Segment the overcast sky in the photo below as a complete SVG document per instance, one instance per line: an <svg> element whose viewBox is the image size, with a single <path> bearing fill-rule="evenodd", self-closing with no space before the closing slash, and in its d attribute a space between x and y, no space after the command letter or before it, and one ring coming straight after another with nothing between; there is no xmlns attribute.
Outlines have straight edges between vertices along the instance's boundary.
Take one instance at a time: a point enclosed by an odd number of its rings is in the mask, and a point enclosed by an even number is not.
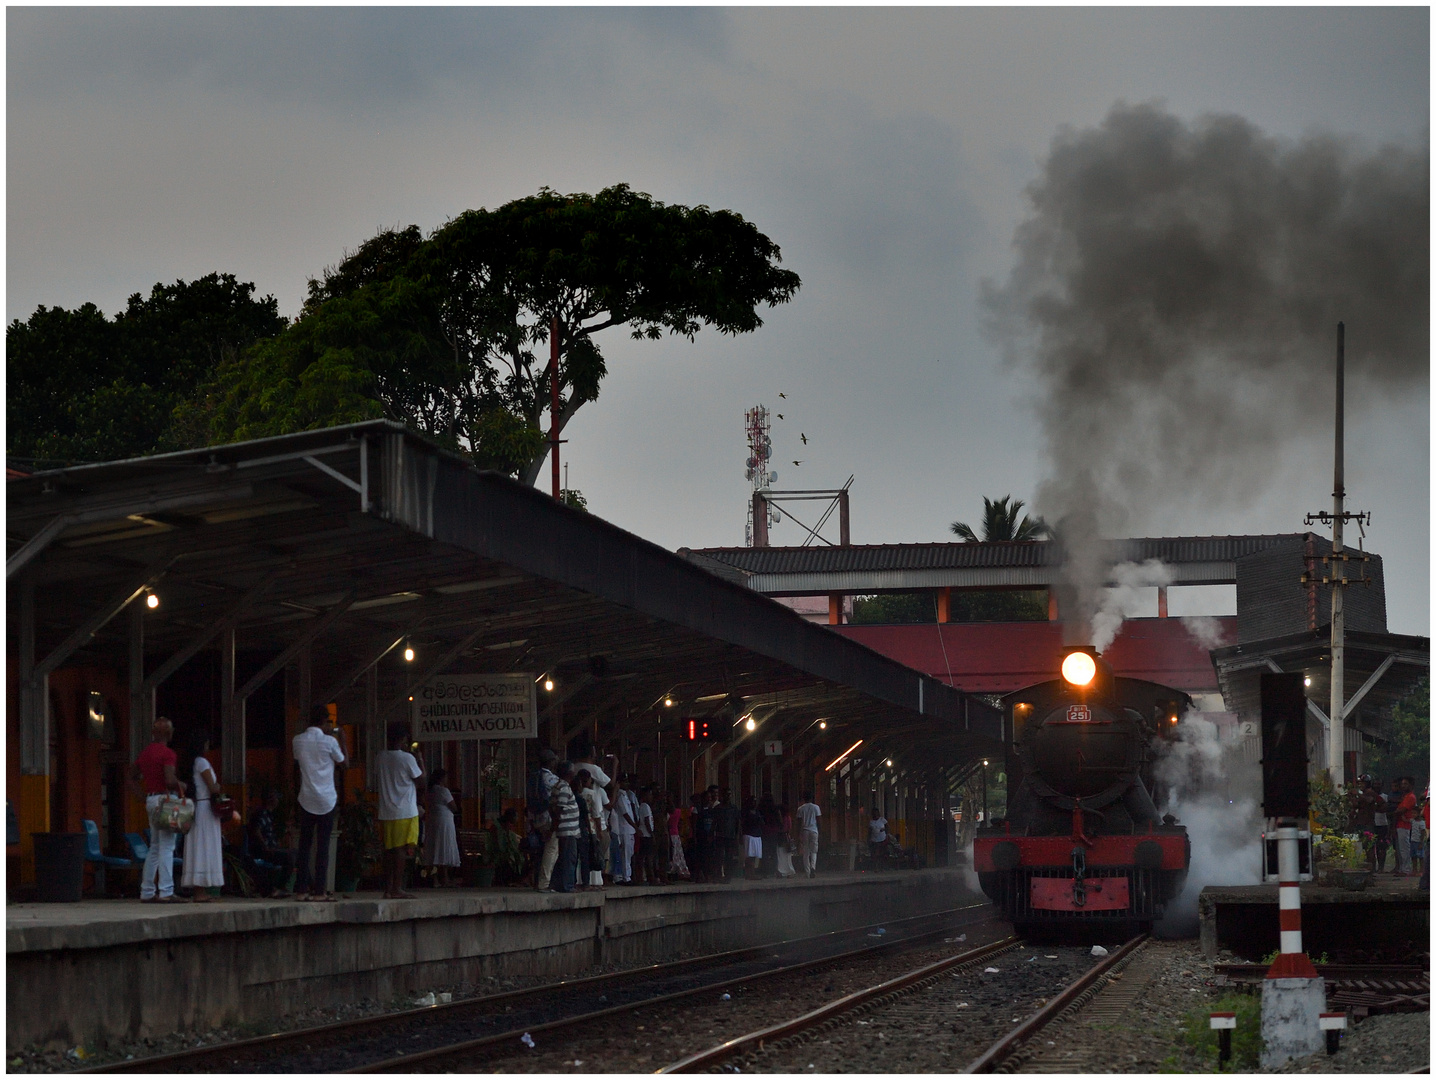
<svg viewBox="0 0 1436 1080"><path fill-rule="evenodd" d="M295 314L307 280L383 225L437 226L467 207L496 206L545 186L569 193L625 182L664 201L736 209L776 241L804 287L754 335L634 343L608 335L609 379L566 431L570 479L596 513L666 547L742 544L745 504L743 409L760 402L785 415L773 432L779 487L837 487L851 474L854 543L945 541L951 520L979 521L982 495L1031 498L1046 474L1034 404L1043 389L1003 362L999 346L983 335L979 283L1004 280L1013 266L1013 232L1030 209L1023 199L1061 129L1094 129L1116 104L1156 103L1188 122L1210 113L1236 113L1268 135L1296 139L1318 131L1418 149L1429 147L1429 16L1426 9L593 10L126 10L10 8L7 13L7 319L27 318L36 306L95 302L110 314L156 282L232 271ZM1391 630L1429 634L1429 393L1366 393L1352 370L1347 438L1349 506L1375 513L1367 545L1385 556ZM1320 414L1250 466L1265 482L1228 500L1175 500L1135 524L1146 535L1300 531L1304 513L1330 506L1330 414ZM797 544L803 533L784 522L772 540Z"/></svg>

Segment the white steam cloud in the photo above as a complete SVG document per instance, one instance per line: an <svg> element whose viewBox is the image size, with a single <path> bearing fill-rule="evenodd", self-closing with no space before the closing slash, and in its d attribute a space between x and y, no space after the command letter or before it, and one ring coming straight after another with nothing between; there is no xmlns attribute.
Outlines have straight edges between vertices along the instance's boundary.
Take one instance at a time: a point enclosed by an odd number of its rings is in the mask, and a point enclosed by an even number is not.
<svg viewBox="0 0 1436 1080"><path fill-rule="evenodd" d="M1175 742L1159 744L1155 773L1159 788L1166 793L1164 811L1174 814L1187 829L1192 845L1192 862L1182 893L1169 904L1156 932L1164 937L1191 937L1198 929L1197 899L1204 886L1254 884L1260 881L1261 847L1260 776L1258 766L1241 761L1239 744L1223 744L1216 724L1191 711L1182 719Z"/></svg>
<svg viewBox="0 0 1436 1080"><path fill-rule="evenodd" d="M1210 616L1188 616L1180 618L1181 623L1191 636L1205 649L1210 650L1218 648L1227 643L1225 639L1224 628L1219 620Z"/></svg>
<svg viewBox="0 0 1436 1080"><path fill-rule="evenodd" d="M1105 589L1096 612L1091 617L1092 644L1100 652L1105 651L1115 638L1124 620L1140 613L1147 597L1146 589L1169 585L1174 576L1173 571L1159 560L1150 559L1140 563L1125 562L1112 568L1110 576L1115 585Z"/></svg>

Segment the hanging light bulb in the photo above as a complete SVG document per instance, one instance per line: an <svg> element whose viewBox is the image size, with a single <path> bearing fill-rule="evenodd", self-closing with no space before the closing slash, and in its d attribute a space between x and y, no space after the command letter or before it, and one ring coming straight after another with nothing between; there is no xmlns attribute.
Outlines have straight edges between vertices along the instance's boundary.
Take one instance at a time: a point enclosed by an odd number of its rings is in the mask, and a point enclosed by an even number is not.
<svg viewBox="0 0 1436 1080"><path fill-rule="evenodd" d="M544 682L544 687L545 691L550 692L554 690L554 683L552 678L546 678Z"/></svg>
<svg viewBox="0 0 1436 1080"><path fill-rule="evenodd" d="M406 644L403 655L406 662L413 662L415 658L415 652L412 645Z"/></svg>
<svg viewBox="0 0 1436 1080"><path fill-rule="evenodd" d="M818 727L819 725L820 730L825 730L827 725L825 721L820 721Z"/></svg>
<svg viewBox="0 0 1436 1080"><path fill-rule="evenodd" d="M159 605L160 601L158 595L152 592L147 595L146 602L147 607L151 609L156 609Z"/></svg>
<svg viewBox="0 0 1436 1080"><path fill-rule="evenodd" d="M674 701L669 697L664 697L664 703L665 707L672 707Z"/></svg>
<svg viewBox="0 0 1436 1080"><path fill-rule="evenodd" d="M756 728L756 723L753 717L750 715L747 719L745 725L746 730L750 732L754 731Z"/></svg>

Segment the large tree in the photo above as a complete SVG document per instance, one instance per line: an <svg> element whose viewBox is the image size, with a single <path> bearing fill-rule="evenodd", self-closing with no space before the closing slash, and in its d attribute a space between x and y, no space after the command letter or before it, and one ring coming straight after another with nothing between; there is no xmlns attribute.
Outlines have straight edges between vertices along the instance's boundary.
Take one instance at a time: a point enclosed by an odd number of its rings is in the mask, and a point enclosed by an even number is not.
<svg viewBox="0 0 1436 1080"><path fill-rule="evenodd" d="M43 466L131 457L176 448L191 441L190 434L175 429L175 410L224 359L285 328L274 297L255 298L255 285L238 281L234 275L213 273L191 282L157 283L147 295L131 294L125 309L110 320L92 303L73 309L38 307L26 322L12 321L7 330L7 456Z"/></svg>
<svg viewBox="0 0 1436 1080"><path fill-rule="evenodd" d="M548 452L545 413L550 408L549 327L558 324L559 432L583 405L596 399L607 365L594 336L611 327L626 326L634 338L660 339L665 333L692 337L705 325L733 335L761 327L760 306L787 303L801 285L797 275L781 268L779 247L735 212L664 204L620 184L595 194L562 195L547 189L497 208L465 211L424 239L417 226L381 232L311 284L304 311L292 328L217 374L199 406L215 438L246 438L379 415L397 419L471 454L477 464L534 481Z"/></svg>

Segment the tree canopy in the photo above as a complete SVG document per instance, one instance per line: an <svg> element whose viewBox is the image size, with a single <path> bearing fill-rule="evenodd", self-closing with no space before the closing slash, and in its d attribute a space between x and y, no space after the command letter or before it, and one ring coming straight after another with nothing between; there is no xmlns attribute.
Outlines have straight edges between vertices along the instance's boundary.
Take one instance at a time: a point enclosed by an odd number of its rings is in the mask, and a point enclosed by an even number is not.
<svg viewBox="0 0 1436 1080"><path fill-rule="evenodd" d="M547 453L545 414L550 404L547 345L553 320L559 325L559 431L583 405L596 399L607 367L594 335L624 325L634 338L692 337L705 325L736 336L762 326L758 308L788 302L800 286L798 275L780 268L780 248L734 211L664 204L619 184L593 195L541 192L496 208L465 211L425 239L418 227L382 231L311 283L304 311L292 327L217 370L193 409L214 441L256 437L380 416L391 417L471 455L477 464L534 480Z"/></svg>
<svg viewBox="0 0 1436 1080"><path fill-rule="evenodd" d="M233 274L212 273L191 282L157 283L147 296L135 292L112 321L90 302L72 310L40 306L24 323L14 319L7 329L7 456L47 466L137 456L188 445L193 437L176 424L176 408L222 363L256 341L279 333L285 326L272 295L256 299L254 284L239 282Z"/></svg>
<svg viewBox="0 0 1436 1080"><path fill-rule="evenodd" d="M1364 770L1385 781L1390 791L1395 777L1410 775L1416 778L1418 795L1430 777L1430 731L1429 700L1430 680L1426 678L1394 708L1390 727L1391 739L1389 746L1375 748L1367 755Z"/></svg>
<svg viewBox="0 0 1436 1080"><path fill-rule="evenodd" d="M1050 529L1041 517L1022 516L1019 522L1018 515L1025 505L1023 500L1014 500L1008 495L999 500L992 500L984 497L984 513L981 542L1027 541L1043 539L1050 534ZM950 530L965 542L979 542L979 536L966 522L954 521Z"/></svg>

